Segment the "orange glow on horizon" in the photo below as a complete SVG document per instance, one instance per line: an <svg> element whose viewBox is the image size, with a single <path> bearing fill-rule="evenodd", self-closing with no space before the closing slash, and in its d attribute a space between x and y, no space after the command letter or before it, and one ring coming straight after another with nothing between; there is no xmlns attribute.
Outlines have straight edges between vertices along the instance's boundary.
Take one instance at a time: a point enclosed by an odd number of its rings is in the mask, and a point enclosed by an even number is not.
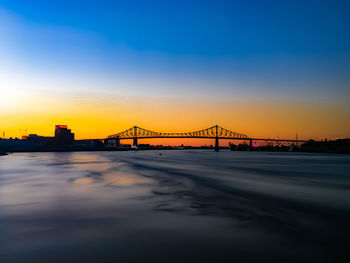
<svg viewBox="0 0 350 263"><path fill-rule="evenodd" d="M0 133L5 132L7 137L20 137L24 134L23 130L27 128L28 134L34 133L45 136L53 136L55 125L64 124L75 133L77 139L105 138L109 135L123 131L135 125L147 129L160 132L188 132L207 128L217 124L230 130L245 134L251 137L278 138L294 139L297 133L299 139L343 138L350 137L350 125L348 121L349 105L338 103L308 102L290 101L256 101L215 100L203 99L194 101L189 98L182 99L158 98L140 98L111 96L107 97L87 95L73 96L54 96L46 94L34 94L28 98L19 97L17 101L11 101L21 106L14 106L15 111L0 111ZM196 139L146 139L139 142L144 143L170 145L209 145L214 143L210 140ZM221 141L223 145L229 142Z"/></svg>

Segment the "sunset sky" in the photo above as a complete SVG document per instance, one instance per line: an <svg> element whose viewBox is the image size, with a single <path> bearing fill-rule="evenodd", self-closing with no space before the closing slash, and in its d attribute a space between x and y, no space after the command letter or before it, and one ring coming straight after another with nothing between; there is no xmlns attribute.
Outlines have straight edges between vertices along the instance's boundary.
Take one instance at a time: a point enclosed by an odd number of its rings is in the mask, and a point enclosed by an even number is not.
<svg viewBox="0 0 350 263"><path fill-rule="evenodd" d="M32 1L0 0L0 133L5 132L6 137L20 137L27 128L29 133L52 136L55 124L67 124L76 135L76 139L93 138L102 138L136 125L155 131L172 132L199 130L217 124L231 130L254 137L295 138L296 133L303 139L339 138L350 137L350 1L324 0L282 1L274 0L210 1L55 1Z"/></svg>

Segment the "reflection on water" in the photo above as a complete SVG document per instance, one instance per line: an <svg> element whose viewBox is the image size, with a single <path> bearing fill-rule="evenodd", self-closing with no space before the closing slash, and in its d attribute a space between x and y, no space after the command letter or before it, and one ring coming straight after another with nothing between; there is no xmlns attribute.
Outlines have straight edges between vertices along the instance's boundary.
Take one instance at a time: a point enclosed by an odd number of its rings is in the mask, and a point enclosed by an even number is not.
<svg viewBox="0 0 350 263"><path fill-rule="evenodd" d="M142 183L148 183L152 181L150 179L139 176L137 176L133 174L106 174L104 177L104 179L108 185L115 185L124 186L137 184Z"/></svg>
<svg viewBox="0 0 350 263"><path fill-rule="evenodd" d="M74 183L81 184L91 184L95 182L101 182L105 184L105 185L124 186L132 185L142 183L147 183L151 182L151 180L147 178L140 177L133 174L127 174L119 173L113 174L109 173L111 174L106 174L102 176L97 178L99 180L95 180L91 177L89 177L79 178L74 180Z"/></svg>
<svg viewBox="0 0 350 263"><path fill-rule="evenodd" d="M88 178L79 178L75 180L74 179L74 183L81 184L90 184L94 182L95 181L91 178L87 177Z"/></svg>
<svg viewBox="0 0 350 263"><path fill-rule="evenodd" d="M270 261L287 262L332 262L350 259L346 248L349 242L350 198L350 155L277 153L223 152L199 151L162 151L161 155L156 151L132 152L38 153L20 153L0 157L0 262L145 262L216 262L224 260L242 262Z"/></svg>

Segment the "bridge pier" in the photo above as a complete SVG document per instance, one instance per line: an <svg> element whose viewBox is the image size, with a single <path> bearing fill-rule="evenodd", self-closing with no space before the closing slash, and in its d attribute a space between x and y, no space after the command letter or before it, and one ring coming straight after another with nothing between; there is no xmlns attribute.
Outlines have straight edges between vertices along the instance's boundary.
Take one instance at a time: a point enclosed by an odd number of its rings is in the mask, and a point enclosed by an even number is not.
<svg viewBox="0 0 350 263"><path fill-rule="evenodd" d="M213 127L215 127L215 137L216 135L215 140L215 151L218 152L219 150L219 126L217 125Z"/></svg>
<svg viewBox="0 0 350 263"><path fill-rule="evenodd" d="M215 151L218 152L219 150L219 139L217 136L215 139Z"/></svg>
<svg viewBox="0 0 350 263"><path fill-rule="evenodd" d="M133 142L133 146L138 146L138 142L137 137L138 132L136 131L138 131L138 127L136 126L134 126L133 129L133 137L134 135Z"/></svg>
<svg viewBox="0 0 350 263"><path fill-rule="evenodd" d="M253 150L253 146L252 139L250 139L249 142L249 150L252 151Z"/></svg>

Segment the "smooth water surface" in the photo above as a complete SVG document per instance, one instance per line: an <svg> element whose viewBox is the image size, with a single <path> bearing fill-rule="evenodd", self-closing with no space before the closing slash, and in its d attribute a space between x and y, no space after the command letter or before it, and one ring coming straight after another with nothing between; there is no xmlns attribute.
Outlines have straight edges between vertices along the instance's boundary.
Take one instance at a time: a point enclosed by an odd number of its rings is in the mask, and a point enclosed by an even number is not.
<svg viewBox="0 0 350 263"><path fill-rule="evenodd" d="M86 152L66 153L18 153L0 157L0 263L45 262L342 262L349 262L350 226L350 155L286 153L227 152L197 151Z"/></svg>

